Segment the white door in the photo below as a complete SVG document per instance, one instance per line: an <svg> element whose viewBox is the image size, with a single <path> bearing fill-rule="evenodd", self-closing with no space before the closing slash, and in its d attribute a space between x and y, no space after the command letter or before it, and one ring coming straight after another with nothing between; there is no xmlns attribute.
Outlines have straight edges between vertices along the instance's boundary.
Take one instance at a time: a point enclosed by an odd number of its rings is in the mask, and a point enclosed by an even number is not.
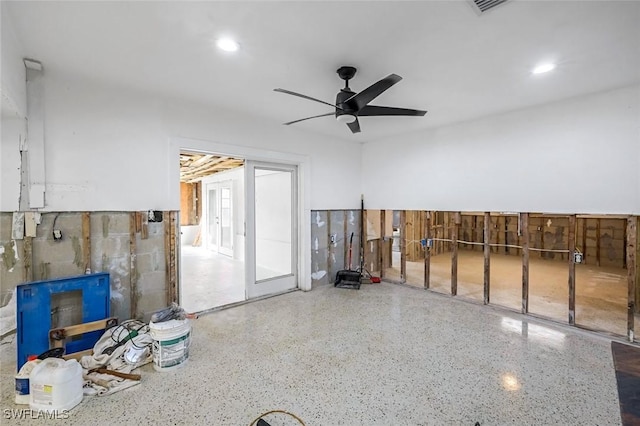
<svg viewBox="0 0 640 426"><path fill-rule="evenodd" d="M207 203L206 230L206 245L209 250L231 256L233 255L232 202L231 182L223 182L221 183L212 183L206 184Z"/></svg>
<svg viewBox="0 0 640 426"><path fill-rule="evenodd" d="M297 168L293 166L247 161L245 165L246 201L246 235L247 297L252 298L284 291L298 287L297 256Z"/></svg>

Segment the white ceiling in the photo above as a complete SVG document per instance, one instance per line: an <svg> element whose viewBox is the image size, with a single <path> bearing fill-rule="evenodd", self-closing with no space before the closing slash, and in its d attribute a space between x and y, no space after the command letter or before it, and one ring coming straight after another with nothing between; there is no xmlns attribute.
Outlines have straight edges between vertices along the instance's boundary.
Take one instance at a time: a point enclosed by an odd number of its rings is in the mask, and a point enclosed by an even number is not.
<svg viewBox="0 0 640 426"><path fill-rule="evenodd" d="M334 71L344 64L359 68L350 85L357 92L393 72L405 78L372 102L376 104L429 110L425 117L361 117L362 134L354 135L330 116L293 124L300 129L358 142L363 142L477 118L640 82L640 1L510 1L480 16L467 0L454 1L331 1L123 2L2 1L2 13L8 13L26 56L42 61L46 71L72 74L172 96L177 96L281 123L332 111L328 106L272 91L280 87L331 102L343 84ZM212 41L223 35L234 36L242 46L235 55L215 50ZM534 76L530 72L536 63L555 60L559 67L552 73Z"/></svg>

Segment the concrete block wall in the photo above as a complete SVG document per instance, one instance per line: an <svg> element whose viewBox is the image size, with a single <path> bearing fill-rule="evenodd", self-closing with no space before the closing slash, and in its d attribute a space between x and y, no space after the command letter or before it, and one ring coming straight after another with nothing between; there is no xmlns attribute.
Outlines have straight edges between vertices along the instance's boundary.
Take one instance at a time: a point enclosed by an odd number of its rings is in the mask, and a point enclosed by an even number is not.
<svg viewBox="0 0 640 426"><path fill-rule="evenodd" d="M167 293L166 288L167 274L164 239L164 223L148 223L148 238L142 239L140 234L136 235L137 289L136 293L137 299L137 304L136 317L143 318L148 322L150 313L159 309L167 305ZM168 215L164 218L168 221Z"/></svg>
<svg viewBox="0 0 640 426"><path fill-rule="evenodd" d="M85 270L83 259L82 216L76 213L46 213L41 215L41 222L36 229L36 236L33 240L33 281L84 274ZM53 239L53 228L61 231L62 238L58 240Z"/></svg>
<svg viewBox="0 0 640 426"><path fill-rule="evenodd" d="M82 229L82 212L51 212L42 214L36 234L32 241L32 280L36 281L84 274L88 266L91 272L109 272L111 284L111 313L122 321L133 317L146 318L150 313L167 306L167 269L165 253L165 222L148 223L144 239L139 231L135 233L135 244L131 244L131 222L136 216L130 212L90 212L90 264L84 265L83 254L85 250ZM25 240L12 240L12 212L0 212L0 294L0 306L7 304L16 286L29 281L25 267ZM69 294L68 301L62 296L57 303L63 306L69 305L75 296ZM54 225L63 234L59 241L53 238ZM52 310L59 308L52 306Z"/></svg>
<svg viewBox="0 0 640 426"><path fill-rule="evenodd" d="M348 260L349 240L353 232L352 259L351 266L353 270L360 267L360 246L361 222L359 210L318 210L311 212L311 235L312 263L311 267L312 277L312 286L334 283L337 271L349 268Z"/></svg>
<svg viewBox="0 0 640 426"><path fill-rule="evenodd" d="M0 306L5 306L9 301L16 285L25 280L24 253L24 240L14 240L11 238L12 220L12 213L0 213Z"/></svg>

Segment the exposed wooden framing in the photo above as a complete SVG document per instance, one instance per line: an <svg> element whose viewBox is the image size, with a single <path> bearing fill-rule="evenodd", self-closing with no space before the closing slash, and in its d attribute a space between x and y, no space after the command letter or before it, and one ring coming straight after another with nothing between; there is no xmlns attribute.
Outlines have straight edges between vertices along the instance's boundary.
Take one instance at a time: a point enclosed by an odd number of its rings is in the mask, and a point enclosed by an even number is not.
<svg viewBox="0 0 640 426"><path fill-rule="evenodd" d="M497 216L496 217L496 227L495 225L496 231L495 233L496 237L496 243L498 246L497 245L496 250L499 254L500 253L502 249L500 245L501 243L500 237L502 234L501 229L502 231L501 222L501 216L499 215Z"/></svg>
<svg viewBox="0 0 640 426"><path fill-rule="evenodd" d="M544 228L545 230L545 224L544 217L540 215L540 224L539 228L540 236L540 242L541 244L539 248L544 250L545 242L545 233ZM543 257L543 253L545 253L541 250L539 251L538 252L538 257L541 258Z"/></svg>
<svg viewBox="0 0 640 426"><path fill-rule="evenodd" d="M344 269L348 269L349 265L348 264L348 256L350 236L348 234L348 225L347 227L348 219L348 214L346 210L343 213L343 226L344 242L345 240L343 251L343 261ZM327 211L327 216L330 216L330 211Z"/></svg>
<svg viewBox="0 0 640 426"><path fill-rule="evenodd" d="M475 243L477 232L476 233L477 229L478 216L474 214L472 217L471 228L470 237L471 235L471 241ZM473 251L477 250L475 245L471 245L472 252Z"/></svg>
<svg viewBox="0 0 640 426"><path fill-rule="evenodd" d="M165 220L164 221L165 252L166 274L166 294L167 304L178 301L177 292L177 262L176 239L177 212L173 211L168 211L164 213Z"/></svg>
<svg viewBox="0 0 640 426"><path fill-rule="evenodd" d="M529 213L521 213L521 229L526 230L522 236L522 304L521 313L528 313L529 297L529 233L528 231Z"/></svg>
<svg viewBox="0 0 640 426"><path fill-rule="evenodd" d="M209 155L195 154L189 154L181 153L180 164L180 181L188 183L195 183L203 177L219 172L242 166L244 164L244 160L227 157L221 157Z"/></svg>
<svg viewBox="0 0 640 426"><path fill-rule="evenodd" d="M385 241L386 219L386 210L382 209L380 211L380 231L379 246L378 255L380 271L380 278L384 278L384 259Z"/></svg>
<svg viewBox="0 0 640 426"><path fill-rule="evenodd" d="M402 283L406 282L406 246L406 211L401 209L400 214L400 241L399 241L401 257L400 274L400 280Z"/></svg>
<svg viewBox="0 0 640 426"><path fill-rule="evenodd" d="M367 262L366 262L368 242L367 231L366 227L367 221L367 211L363 209L361 215L361 219L360 234L361 232L360 241L360 249L361 257L360 262L358 267L363 267L362 274L366 268Z"/></svg>
<svg viewBox="0 0 640 426"><path fill-rule="evenodd" d="M428 289L430 286L430 264L431 250L426 244L425 246L424 269L424 288ZM428 241L431 237L431 212L427 211L424 211L424 238Z"/></svg>
<svg viewBox="0 0 640 426"><path fill-rule="evenodd" d="M333 264L332 258L335 258L335 246L331 240L332 236L331 227L331 212L327 210L326 230L327 228L327 271L329 274L331 273ZM330 256L333 252L334 256Z"/></svg>
<svg viewBox="0 0 640 426"><path fill-rule="evenodd" d="M32 248L33 237L27 237L25 236L23 240L23 255L24 269L23 276L24 282L29 282L33 281L33 246Z"/></svg>
<svg viewBox="0 0 640 426"><path fill-rule="evenodd" d="M587 220L586 218L582 218L582 244L583 262L587 262Z"/></svg>
<svg viewBox="0 0 640 426"><path fill-rule="evenodd" d="M415 221L414 212L412 211L405 211L403 210L401 214L404 214L405 219L404 228L403 226L400 234L404 236L400 238L404 241L405 249L401 252L405 254L405 260L410 261L414 260L413 252L413 245L407 242L414 240Z"/></svg>
<svg viewBox="0 0 640 426"><path fill-rule="evenodd" d="M635 337L634 334L634 317L636 309L636 303L638 302L636 298L637 282L637 263L636 252L637 254L638 234L637 217L631 215L627 220L627 227L626 231L627 237L627 254L626 259L627 267L628 291L627 334L629 341L633 342Z"/></svg>
<svg viewBox="0 0 640 426"><path fill-rule="evenodd" d="M640 226L638 226L638 222L640 222L640 216L635 216L636 222L637 236L635 241L636 243L636 254L635 261L636 259L635 268L636 272L635 291L635 312L638 320L637 323L640 328L640 266L638 263L638 259L640 259Z"/></svg>
<svg viewBox="0 0 640 426"><path fill-rule="evenodd" d="M484 281L484 286L483 290L484 296L484 304L490 304L490 257L491 249L490 245L491 237L491 223L490 212L485 212L484 215Z"/></svg>
<svg viewBox="0 0 640 426"><path fill-rule="evenodd" d="M140 216L141 224L141 239L148 239L148 213L146 212L139 212Z"/></svg>
<svg viewBox="0 0 640 426"><path fill-rule="evenodd" d="M461 221L461 217L460 212L454 212L453 219L453 225L451 228L451 238L452 242L451 259L451 294L455 296L457 293L457 281L458 247L458 238L459 228Z"/></svg>
<svg viewBox="0 0 640 426"><path fill-rule="evenodd" d="M627 255L628 246L627 237L627 233L625 228L625 231L623 235L623 263L622 267L625 269L627 269L627 263L626 265Z"/></svg>
<svg viewBox="0 0 640 426"><path fill-rule="evenodd" d="M82 245L83 261L84 271L86 272L91 269L91 235L90 212L82 212L82 239L83 243Z"/></svg>
<svg viewBox="0 0 640 426"><path fill-rule="evenodd" d="M597 218L596 221L596 266L600 266L601 256L600 250L601 238L601 231L600 227L601 223L600 218Z"/></svg>
<svg viewBox="0 0 640 426"><path fill-rule="evenodd" d="M569 221L568 248L569 252L568 256L569 264L569 275L568 279L569 293L569 316L568 320L570 325L575 325L575 298L576 294L575 281L575 269L574 254L576 250L576 215L569 215Z"/></svg>
<svg viewBox="0 0 640 426"><path fill-rule="evenodd" d="M130 297L131 301L130 306L130 314L131 318L137 318L138 304L137 275L137 246L136 233L137 213L130 213L129 228L129 245L130 267Z"/></svg>
<svg viewBox="0 0 640 426"><path fill-rule="evenodd" d="M140 212L136 212L136 216L135 214L136 219L136 223L135 228L136 232L141 232L142 230L142 215Z"/></svg>

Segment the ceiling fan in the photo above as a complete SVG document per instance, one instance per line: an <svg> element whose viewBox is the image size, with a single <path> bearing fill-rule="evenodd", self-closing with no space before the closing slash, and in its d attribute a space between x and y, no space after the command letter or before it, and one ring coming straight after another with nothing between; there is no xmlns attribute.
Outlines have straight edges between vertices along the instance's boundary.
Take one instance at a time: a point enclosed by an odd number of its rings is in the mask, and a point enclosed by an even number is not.
<svg viewBox="0 0 640 426"><path fill-rule="evenodd" d="M332 112L284 123L286 125L292 124L310 119L334 115L338 122L345 123L354 134L360 132L360 125L357 117L370 116L424 116L427 111L393 107L369 105L371 101L395 84L403 78L395 74L391 74L358 93L353 92L349 87L349 80L352 79L356 72L356 68L349 66L342 66L337 71L339 77L345 81L345 87L338 92L335 104L330 103L308 96L280 88L274 89L274 91L292 95L324 104L335 108L335 112Z"/></svg>

